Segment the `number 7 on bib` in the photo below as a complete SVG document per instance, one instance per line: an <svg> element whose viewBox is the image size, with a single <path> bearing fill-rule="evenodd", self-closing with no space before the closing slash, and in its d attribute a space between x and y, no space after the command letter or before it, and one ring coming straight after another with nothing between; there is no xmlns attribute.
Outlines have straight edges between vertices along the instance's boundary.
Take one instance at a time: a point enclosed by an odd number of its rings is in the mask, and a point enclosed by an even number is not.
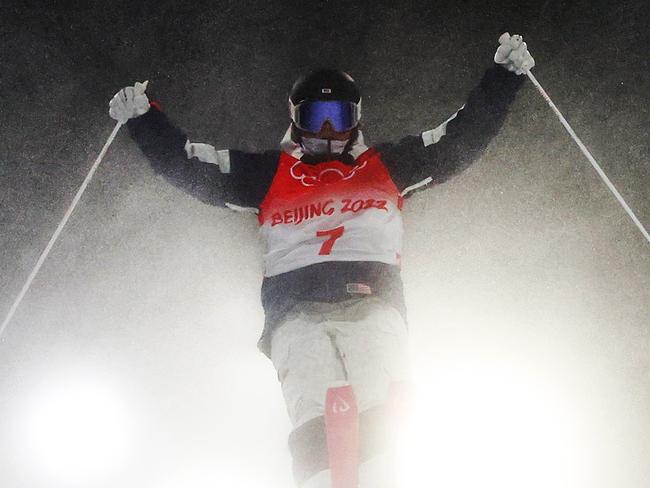
<svg viewBox="0 0 650 488"><path fill-rule="evenodd" d="M332 249L336 240L340 238L343 235L345 228L344 226L340 226L334 229L318 231L316 232L317 237L328 237L323 243L319 251L319 255L327 255L331 254Z"/></svg>

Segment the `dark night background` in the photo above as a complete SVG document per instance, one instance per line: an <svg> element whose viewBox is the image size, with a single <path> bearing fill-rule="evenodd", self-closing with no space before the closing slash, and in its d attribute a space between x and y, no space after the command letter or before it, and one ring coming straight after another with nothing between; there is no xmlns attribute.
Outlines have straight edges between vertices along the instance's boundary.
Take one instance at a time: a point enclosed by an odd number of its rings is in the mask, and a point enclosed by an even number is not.
<svg viewBox="0 0 650 488"><path fill-rule="evenodd" d="M650 3L641 1L545 1L535 2L433 1L393 2L268 2L224 1L2 2L0 29L0 314L3 318L112 129L107 102L120 87L149 79L149 92L193 141L252 151L276 148L289 123L285 101L295 77L313 67L336 66L354 75L364 94L363 131L370 145L435 127L459 108L491 62L501 32L522 33L537 64L533 72L646 227L650 227L649 103L650 99ZM259 289L261 270L255 218L200 204L156 176L125 131L121 131L30 291L0 341L0 484L3 488L73 486L82 481L38 473L35 451L21 425L22 413L41 386L78 373L108 377L122 393L134 424L131 457L108 475L83 480L85 487L216 486L225 479L238 486L289 486L290 468L284 440L289 427L273 367L254 347L262 322ZM501 132L471 169L446 184L418 193L406 203L404 276L417 368L433 382L460 363L488 371L518 371L524 385L536 378L550 390L536 392L541 399L554 398L570 429L548 434L563 446L525 455L541 420L531 414L510 439L526 477L555 472L544 486L640 488L650 486L650 248L529 81L520 92ZM463 472L495 444L462 426L496 422L481 411L488 404L499 410L497 386L485 398L466 393L476 408L468 408L455 434L463 446L432 445L429 486L439 486L446 466L464 461L449 486L474 486ZM506 450L480 478L482 486L538 486L532 481L513 480ZM459 397L443 387L433 405L452 405Z"/></svg>

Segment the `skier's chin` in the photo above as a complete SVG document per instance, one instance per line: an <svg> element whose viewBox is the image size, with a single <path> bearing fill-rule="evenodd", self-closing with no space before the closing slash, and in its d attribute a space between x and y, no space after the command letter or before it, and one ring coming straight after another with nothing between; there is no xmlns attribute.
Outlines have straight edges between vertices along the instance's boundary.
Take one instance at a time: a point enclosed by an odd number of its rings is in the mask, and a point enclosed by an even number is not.
<svg viewBox="0 0 650 488"><path fill-rule="evenodd" d="M323 158L328 159L337 159L342 155L350 139L341 140L337 139L302 136L301 144L304 151L311 156L319 159Z"/></svg>

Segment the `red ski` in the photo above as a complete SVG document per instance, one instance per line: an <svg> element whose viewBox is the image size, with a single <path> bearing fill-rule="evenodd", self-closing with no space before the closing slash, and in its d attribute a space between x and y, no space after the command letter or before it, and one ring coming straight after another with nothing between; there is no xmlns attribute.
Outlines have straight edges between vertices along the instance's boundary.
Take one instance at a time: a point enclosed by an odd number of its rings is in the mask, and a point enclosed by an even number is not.
<svg viewBox="0 0 650 488"><path fill-rule="evenodd" d="M359 427L358 410L355 397L351 385L328 388L326 399L325 420L329 458L332 481L332 488L358 488L359 445Z"/></svg>

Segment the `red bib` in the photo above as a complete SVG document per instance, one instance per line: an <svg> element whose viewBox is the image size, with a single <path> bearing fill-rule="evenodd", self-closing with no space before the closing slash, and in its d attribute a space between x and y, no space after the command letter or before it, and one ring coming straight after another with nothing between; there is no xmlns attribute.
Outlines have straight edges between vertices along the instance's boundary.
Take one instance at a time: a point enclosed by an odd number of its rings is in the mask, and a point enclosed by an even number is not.
<svg viewBox="0 0 650 488"><path fill-rule="evenodd" d="M400 209L402 201L398 190L376 151L370 149L357 158L353 167L338 161L330 161L312 165L303 162L283 152L272 184L260 208L259 218L261 238L265 246L264 262L265 266L265 276L272 276L313 264L328 261L375 261L398 265L402 247L403 228Z"/></svg>

